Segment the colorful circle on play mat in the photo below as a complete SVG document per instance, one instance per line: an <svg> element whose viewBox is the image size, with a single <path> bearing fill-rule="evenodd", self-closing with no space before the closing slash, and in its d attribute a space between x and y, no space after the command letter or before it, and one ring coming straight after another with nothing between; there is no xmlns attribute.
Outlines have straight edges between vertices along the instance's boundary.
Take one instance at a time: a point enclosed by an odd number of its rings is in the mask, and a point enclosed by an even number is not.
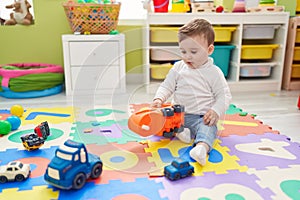
<svg viewBox="0 0 300 200"><path fill-rule="evenodd" d="M8 117L7 116L6 121L8 121L11 125L11 131L17 130L19 128L21 124L21 119L17 116L13 115Z"/></svg>
<svg viewBox="0 0 300 200"><path fill-rule="evenodd" d="M87 116L93 116L97 117L110 115L113 111L112 109L91 109L93 110L88 110L86 113Z"/></svg>
<svg viewBox="0 0 300 200"><path fill-rule="evenodd" d="M13 105L10 109L10 113L13 115L20 117L22 116L24 112L24 108L20 105Z"/></svg>
<svg viewBox="0 0 300 200"><path fill-rule="evenodd" d="M225 200L244 200L246 199L242 196L238 194L233 193L229 193L231 194L227 194L225 197Z"/></svg>
<svg viewBox="0 0 300 200"><path fill-rule="evenodd" d="M102 124L99 122L92 122L93 127L94 126L98 126Z"/></svg>
<svg viewBox="0 0 300 200"><path fill-rule="evenodd" d="M29 130L25 130L19 131L9 136L8 138L11 142L20 143L21 143L21 141L20 137L23 135L34 133L34 130L32 129L27 129ZM50 141L58 138L62 136L64 133L63 131L59 129L51 128L50 130L50 134L47 139L46 141Z"/></svg>
<svg viewBox="0 0 300 200"><path fill-rule="evenodd" d="M112 198L112 200L126 200L130 199L139 200L147 200L149 199L145 197L137 194L123 194Z"/></svg>
<svg viewBox="0 0 300 200"><path fill-rule="evenodd" d="M25 164L30 164L31 170L30 178L40 177L44 175L47 167L50 161L49 159L41 157L27 157L29 158L25 158L17 159L20 161Z"/></svg>
<svg viewBox="0 0 300 200"><path fill-rule="evenodd" d="M5 120L0 120L0 135L5 135L9 133L11 131L12 127L10 123L11 122L9 122Z"/></svg>
<svg viewBox="0 0 300 200"><path fill-rule="evenodd" d="M222 154L218 151L216 149L212 149L209 154L208 161L214 163L218 163L222 162L223 158Z"/></svg>
<svg viewBox="0 0 300 200"><path fill-rule="evenodd" d="M298 180L286 180L280 183L280 187L285 194L292 199L299 199L300 195L300 181Z"/></svg>
<svg viewBox="0 0 300 200"><path fill-rule="evenodd" d="M118 110L106 109L91 109L93 110L88 110L86 113L87 116L96 117L107 116L111 114L112 112L119 113L126 113L123 111Z"/></svg>
<svg viewBox="0 0 300 200"><path fill-rule="evenodd" d="M120 170L124 170L129 169L133 167L138 164L139 159L137 155L131 152L127 151L123 151L119 150L121 151L112 151L106 152L100 155L101 158L104 164L110 168Z"/></svg>

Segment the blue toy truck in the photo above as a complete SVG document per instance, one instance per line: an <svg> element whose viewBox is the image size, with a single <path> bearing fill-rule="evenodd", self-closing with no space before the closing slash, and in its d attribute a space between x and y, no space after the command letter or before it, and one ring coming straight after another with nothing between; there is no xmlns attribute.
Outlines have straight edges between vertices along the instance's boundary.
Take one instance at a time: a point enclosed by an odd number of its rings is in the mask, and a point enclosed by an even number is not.
<svg viewBox="0 0 300 200"><path fill-rule="evenodd" d="M191 176L194 172L194 167L190 165L188 161L184 161L180 159L177 159L173 161L172 162L170 165L164 167L164 173L165 177L166 177L171 180L177 180L186 177Z"/></svg>
<svg viewBox="0 0 300 200"><path fill-rule="evenodd" d="M93 154L88 153L86 148L84 144L70 140L67 140L64 145L60 147L56 150L54 158L52 159L47 168L44 177L45 181L54 186L63 189L81 189L85 185L86 179L90 178L94 179L99 177L102 172L103 163L99 157Z"/></svg>

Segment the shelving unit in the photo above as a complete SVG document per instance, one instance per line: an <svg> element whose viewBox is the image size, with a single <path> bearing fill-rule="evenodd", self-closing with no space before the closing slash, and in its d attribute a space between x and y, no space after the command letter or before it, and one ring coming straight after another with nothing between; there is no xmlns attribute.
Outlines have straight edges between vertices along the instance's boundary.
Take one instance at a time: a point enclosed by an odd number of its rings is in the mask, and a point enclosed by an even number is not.
<svg viewBox="0 0 300 200"><path fill-rule="evenodd" d="M300 88L300 53L299 55L300 47L300 17L294 17L289 20L289 24L288 37L286 51L285 59L284 70L282 85L283 89L290 90L299 90Z"/></svg>
<svg viewBox="0 0 300 200"><path fill-rule="evenodd" d="M125 37L123 34L113 35L100 34L96 35L73 35L62 35L64 61L65 81L66 95L87 94L99 94L124 93L126 89L125 70Z"/></svg>
<svg viewBox="0 0 300 200"><path fill-rule="evenodd" d="M284 62L287 34L288 30L289 14L288 12L268 12L266 13L185 13L148 13L147 23L145 29L145 47L146 51L145 56L145 63L144 72L146 84L153 85L157 85L164 80L155 80L151 78L150 64L154 62L151 58L151 51L154 49L158 49L171 52L180 57L178 53L178 43L168 41L164 43L162 42L159 43L151 41L151 28L155 27L156 28L172 27L177 29L190 20L196 18L203 18L209 21L216 27L236 27L235 31L233 31L231 41L219 43L215 43L215 45L223 44L236 46L231 53L229 72L226 78L231 89L235 91L245 91L280 90L281 86ZM249 60L242 59L242 50L244 45L272 45L274 44L278 45L276 49L272 50L272 55L270 59L258 59L258 62L265 65L266 63L272 65L270 74L268 76L260 77L241 77L241 67L248 62L253 62L253 59ZM251 39L243 39L244 30L245 26L255 25L268 26L273 25L277 27L272 38L265 38L263 34L261 38ZM150 86L148 91L151 93L155 91L157 87Z"/></svg>

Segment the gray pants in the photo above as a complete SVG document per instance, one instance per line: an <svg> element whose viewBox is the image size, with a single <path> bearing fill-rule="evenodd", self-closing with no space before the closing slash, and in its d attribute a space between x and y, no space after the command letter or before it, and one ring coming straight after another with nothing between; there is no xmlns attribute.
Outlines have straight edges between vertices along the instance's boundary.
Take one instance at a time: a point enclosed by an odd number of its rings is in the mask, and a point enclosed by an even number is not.
<svg viewBox="0 0 300 200"><path fill-rule="evenodd" d="M191 132L191 139L195 139L194 141L194 145L195 145L200 142L204 142L205 143L210 147L209 151L211 150L214 142L217 137L217 127L216 125L212 126L205 125L203 119L203 115L185 114L185 122L184 126L185 128L189 128Z"/></svg>

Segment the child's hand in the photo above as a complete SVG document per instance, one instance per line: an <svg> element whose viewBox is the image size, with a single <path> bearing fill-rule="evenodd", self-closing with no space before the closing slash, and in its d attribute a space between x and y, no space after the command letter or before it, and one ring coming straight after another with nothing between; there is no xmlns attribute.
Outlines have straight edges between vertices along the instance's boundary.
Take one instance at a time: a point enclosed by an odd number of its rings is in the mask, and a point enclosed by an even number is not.
<svg viewBox="0 0 300 200"><path fill-rule="evenodd" d="M206 125L211 126L216 125L217 121L218 123L219 118L218 114L213 110L212 109L208 111L203 117L204 122Z"/></svg>
<svg viewBox="0 0 300 200"><path fill-rule="evenodd" d="M158 108L162 107L162 100L160 99L153 99L155 100L151 103L150 107L153 108Z"/></svg>

